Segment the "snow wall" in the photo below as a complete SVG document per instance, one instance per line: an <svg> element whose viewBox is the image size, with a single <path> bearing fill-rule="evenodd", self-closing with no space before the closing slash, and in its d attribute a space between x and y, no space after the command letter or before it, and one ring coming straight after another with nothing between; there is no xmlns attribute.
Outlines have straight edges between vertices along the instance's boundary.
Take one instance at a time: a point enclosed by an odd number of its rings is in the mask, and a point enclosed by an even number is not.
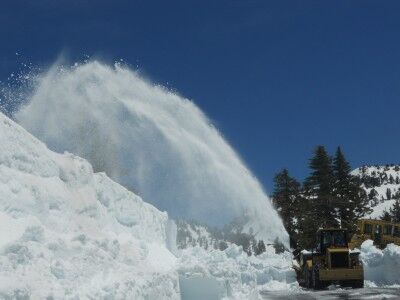
<svg viewBox="0 0 400 300"><path fill-rule="evenodd" d="M176 269L176 257L168 250L169 230L168 215L160 211L120 185L114 182L103 173L94 173L90 164L85 160L71 154L59 154L52 152L44 145L0 112L0 299L179 299L179 279Z"/></svg>
<svg viewBox="0 0 400 300"><path fill-rule="evenodd" d="M96 172L103 171L114 180L138 194L161 210L165 210L174 217L193 219L215 226L224 225L244 212L250 216L250 221L245 228L246 232L251 230L261 239L272 241L277 237L284 243L288 244L288 236L280 219L258 181L246 167L235 152L197 106L192 102L162 87L150 83L128 68L118 65L110 66L94 61L71 67L54 66L46 73L41 76L27 104L15 116L19 123L47 144L50 148L59 152L66 150L89 160Z"/></svg>

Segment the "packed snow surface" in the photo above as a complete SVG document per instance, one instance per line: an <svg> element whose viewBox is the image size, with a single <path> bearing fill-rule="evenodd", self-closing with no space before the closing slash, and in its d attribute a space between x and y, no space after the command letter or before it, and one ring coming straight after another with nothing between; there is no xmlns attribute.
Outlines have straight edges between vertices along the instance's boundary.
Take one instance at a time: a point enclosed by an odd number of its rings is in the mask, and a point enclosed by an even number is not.
<svg viewBox="0 0 400 300"><path fill-rule="evenodd" d="M386 248L382 250L375 247L372 240L366 240L361 246L361 258L363 262L364 266L364 276L366 281L372 282L376 285L391 285L400 284L400 279L399 275L400 269L400 246L389 244Z"/></svg>
<svg viewBox="0 0 400 300"><path fill-rule="evenodd" d="M17 120L32 133L46 143L50 148L62 153L65 150L83 157L90 161L95 171L104 171L114 180L136 192L161 210L165 210L174 217L193 219L212 225L221 226L245 212L251 219L244 229L255 233L257 237L271 242L277 237L284 243L288 244L288 236L280 219L258 181L246 167L235 152L197 106L192 102L162 87L150 83L128 68L117 65L110 66L94 61L68 68L55 66L38 79L38 83L28 103L16 115Z"/></svg>

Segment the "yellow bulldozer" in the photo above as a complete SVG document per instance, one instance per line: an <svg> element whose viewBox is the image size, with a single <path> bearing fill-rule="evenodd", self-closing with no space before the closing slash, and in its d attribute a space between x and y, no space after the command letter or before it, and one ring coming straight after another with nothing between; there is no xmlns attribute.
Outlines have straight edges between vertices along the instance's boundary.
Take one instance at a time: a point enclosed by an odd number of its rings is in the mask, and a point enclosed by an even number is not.
<svg viewBox="0 0 400 300"><path fill-rule="evenodd" d="M357 229L350 242L349 245L350 249L359 248L364 241L369 239L374 241L374 245L382 249L386 247L388 244L393 243L400 246L400 223L395 223L387 221L370 219L360 219L357 223Z"/></svg>
<svg viewBox="0 0 400 300"><path fill-rule="evenodd" d="M328 228L317 230L316 244L315 248L311 251L304 250L299 253L294 263L294 268L297 274L297 278L300 285L305 287L317 289L322 289L332 284L337 284L354 288L362 288L364 285L364 275L363 266L359 257L360 251L355 251L350 249L348 243L348 235L346 229Z"/></svg>

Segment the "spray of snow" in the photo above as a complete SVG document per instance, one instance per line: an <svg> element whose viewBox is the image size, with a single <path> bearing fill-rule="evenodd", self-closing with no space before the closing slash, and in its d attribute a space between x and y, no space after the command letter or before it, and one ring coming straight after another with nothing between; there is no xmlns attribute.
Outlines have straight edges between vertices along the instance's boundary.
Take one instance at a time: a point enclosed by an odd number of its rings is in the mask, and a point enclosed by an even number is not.
<svg viewBox="0 0 400 300"><path fill-rule="evenodd" d="M192 102L160 86L154 85L140 77L136 72L119 65L110 66L94 61L71 67L54 66L38 80L38 84L27 104L14 116L23 126L46 143L51 148L59 152L66 150L90 160L95 171L103 171L114 180L134 191L160 209L168 211L172 216L198 220L213 225L222 226L244 212L252 219L245 230L251 230L260 238L271 241L278 237L282 241L287 243L288 237L280 219L258 181L249 171L234 151L196 105Z"/></svg>

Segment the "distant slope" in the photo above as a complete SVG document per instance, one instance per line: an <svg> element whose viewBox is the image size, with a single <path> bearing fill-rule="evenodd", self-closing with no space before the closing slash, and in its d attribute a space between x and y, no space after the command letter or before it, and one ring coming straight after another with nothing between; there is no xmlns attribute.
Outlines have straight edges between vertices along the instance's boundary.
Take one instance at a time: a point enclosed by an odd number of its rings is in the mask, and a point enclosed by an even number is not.
<svg viewBox="0 0 400 300"><path fill-rule="evenodd" d="M374 211L368 216L372 218L378 218L383 214L384 210L388 211L393 205L396 199L400 199L400 165L393 165L377 166L363 166L352 171L352 174L360 179L363 187L367 193L369 198L369 205Z"/></svg>

